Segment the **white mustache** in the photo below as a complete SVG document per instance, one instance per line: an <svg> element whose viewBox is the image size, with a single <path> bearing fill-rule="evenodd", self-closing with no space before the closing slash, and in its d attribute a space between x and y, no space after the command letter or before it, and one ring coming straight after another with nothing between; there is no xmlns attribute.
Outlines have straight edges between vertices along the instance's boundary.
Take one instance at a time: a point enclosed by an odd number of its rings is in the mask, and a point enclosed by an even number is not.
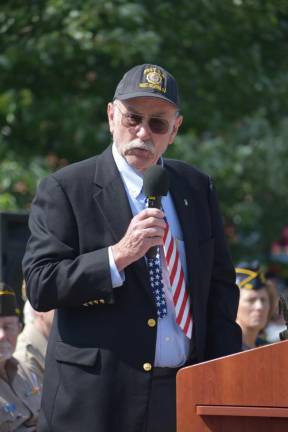
<svg viewBox="0 0 288 432"><path fill-rule="evenodd" d="M139 140L133 140L126 144L125 145L125 152L135 149L142 149L151 152L154 156L155 152L155 149L153 143L150 141L144 141L146 142Z"/></svg>

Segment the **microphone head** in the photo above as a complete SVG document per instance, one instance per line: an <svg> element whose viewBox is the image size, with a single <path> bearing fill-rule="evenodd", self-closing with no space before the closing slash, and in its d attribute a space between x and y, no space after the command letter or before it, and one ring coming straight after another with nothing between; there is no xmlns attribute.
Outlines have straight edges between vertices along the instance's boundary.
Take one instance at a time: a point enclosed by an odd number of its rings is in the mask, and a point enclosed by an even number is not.
<svg viewBox="0 0 288 432"><path fill-rule="evenodd" d="M144 172L143 181L143 189L145 196L149 197L150 196L166 196L168 192L169 188L169 177L167 172L164 168L159 165L153 165Z"/></svg>

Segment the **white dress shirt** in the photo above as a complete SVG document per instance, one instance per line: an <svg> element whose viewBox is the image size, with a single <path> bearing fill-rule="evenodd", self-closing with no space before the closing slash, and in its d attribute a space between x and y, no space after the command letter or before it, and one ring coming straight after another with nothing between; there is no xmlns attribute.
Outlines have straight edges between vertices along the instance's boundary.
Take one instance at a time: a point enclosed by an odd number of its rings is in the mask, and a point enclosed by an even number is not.
<svg viewBox="0 0 288 432"><path fill-rule="evenodd" d="M185 335L176 322L175 314L168 272L165 262L163 248L160 248L161 258L161 264L163 276L163 281L166 298L168 313L164 318L158 318L156 348L154 366L163 367L178 367L185 363L187 359L189 348L189 340ZM132 168L118 152L115 144L112 145L112 151L114 159L123 181L127 194L133 215L135 215L145 208L145 197L142 190L143 184L143 177L141 173ZM177 216L170 193L166 197L162 197L162 206L173 236L176 241L186 281L187 281L187 271L185 251L181 228ZM125 271L119 272L115 264L112 252L110 246L109 251L109 258L113 288L121 286L125 280Z"/></svg>

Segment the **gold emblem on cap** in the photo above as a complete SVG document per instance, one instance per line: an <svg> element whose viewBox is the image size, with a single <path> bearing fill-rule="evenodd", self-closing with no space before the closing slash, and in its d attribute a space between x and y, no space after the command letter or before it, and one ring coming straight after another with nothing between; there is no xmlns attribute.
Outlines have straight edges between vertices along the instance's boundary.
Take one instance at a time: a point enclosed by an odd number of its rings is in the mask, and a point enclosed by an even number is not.
<svg viewBox="0 0 288 432"><path fill-rule="evenodd" d="M243 274L246 275L238 284L239 288L252 289L253 289L253 283L249 283L258 277L259 277L262 283L268 282L267 281L264 275L260 272L256 272L249 269L241 268L236 268L236 274L243 276Z"/></svg>
<svg viewBox="0 0 288 432"><path fill-rule="evenodd" d="M159 71L155 70L151 70L153 71L149 71L146 76L147 81L152 84L156 84L160 85L163 77Z"/></svg>
<svg viewBox="0 0 288 432"><path fill-rule="evenodd" d="M158 68L154 67L149 67L151 68L146 68L144 71L144 78L146 82L140 82L139 85L140 88L150 88L155 89L163 93L166 93L166 88L164 85L165 81L164 79L165 77L162 71Z"/></svg>
<svg viewBox="0 0 288 432"><path fill-rule="evenodd" d="M239 288L242 288L247 286L247 289L250 289L254 286L249 282L257 277L257 273L251 270L242 268L236 268L236 274L240 274L241 276L245 275L247 276L243 278L243 280L238 283Z"/></svg>
<svg viewBox="0 0 288 432"><path fill-rule="evenodd" d="M1 290L0 293L0 295L11 295L15 297L15 293L8 290Z"/></svg>

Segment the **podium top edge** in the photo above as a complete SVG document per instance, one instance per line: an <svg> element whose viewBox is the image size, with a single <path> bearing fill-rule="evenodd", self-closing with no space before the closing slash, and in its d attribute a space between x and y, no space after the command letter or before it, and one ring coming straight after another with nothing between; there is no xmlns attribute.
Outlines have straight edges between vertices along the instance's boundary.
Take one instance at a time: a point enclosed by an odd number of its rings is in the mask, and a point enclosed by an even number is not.
<svg viewBox="0 0 288 432"><path fill-rule="evenodd" d="M277 349L277 346L281 345L284 347L288 342L288 340L280 340L275 342L264 345L247 350L241 351L228 355L208 360L180 368L178 372L177 373L177 377L182 371L186 371L187 369L192 367L195 368L202 366L208 364L206 365L225 359L230 359L241 356L249 356L254 354L257 349L257 351L262 350L262 351L271 350Z"/></svg>

